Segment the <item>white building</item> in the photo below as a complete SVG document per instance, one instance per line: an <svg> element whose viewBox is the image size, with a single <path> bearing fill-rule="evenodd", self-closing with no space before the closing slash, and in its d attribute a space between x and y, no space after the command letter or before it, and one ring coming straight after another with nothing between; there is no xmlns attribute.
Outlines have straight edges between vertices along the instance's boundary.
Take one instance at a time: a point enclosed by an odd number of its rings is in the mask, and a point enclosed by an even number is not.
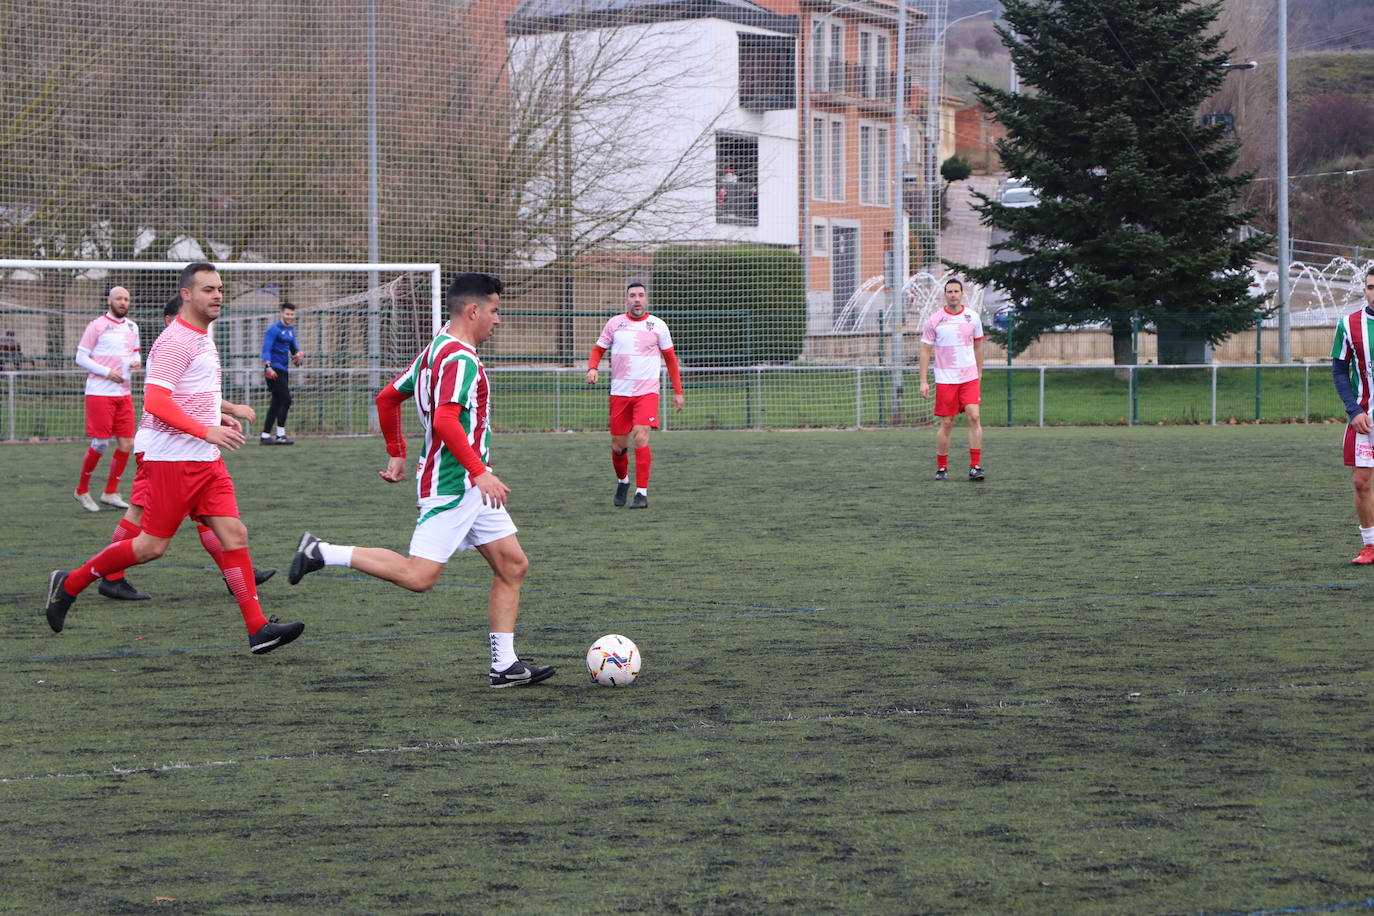
<svg viewBox="0 0 1374 916"><path fill-rule="evenodd" d="M548 113L535 136L562 145L566 165L527 189L530 209L567 201L573 236L598 235L605 247L641 248L669 242L734 241L797 247L799 223L798 124L795 82L795 17L779 15L746 0L671 0L665 3L627 0L526 0L507 21L510 91L524 109Z"/></svg>

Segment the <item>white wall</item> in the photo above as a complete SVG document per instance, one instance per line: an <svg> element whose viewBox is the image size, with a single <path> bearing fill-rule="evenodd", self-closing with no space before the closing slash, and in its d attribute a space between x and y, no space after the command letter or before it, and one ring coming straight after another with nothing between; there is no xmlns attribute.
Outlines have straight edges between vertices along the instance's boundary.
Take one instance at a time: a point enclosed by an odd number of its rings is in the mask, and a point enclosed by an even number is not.
<svg viewBox="0 0 1374 916"><path fill-rule="evenodd" d="M579 217L587 225L663 188L655 200L617 230L608 242L624 244L713 239L798 245L797 110L753 112L738 107L738 32L772 33L714 19L694 20L512 38L512 82L528 84L549 70L565 38L570 39L575 117L574 131L577 168L573 191ZM759 149L759 225L755 227L715 223L715 134L721 130L757 136ZM533 188L535 197L552 192L552 188Z"/></svg>

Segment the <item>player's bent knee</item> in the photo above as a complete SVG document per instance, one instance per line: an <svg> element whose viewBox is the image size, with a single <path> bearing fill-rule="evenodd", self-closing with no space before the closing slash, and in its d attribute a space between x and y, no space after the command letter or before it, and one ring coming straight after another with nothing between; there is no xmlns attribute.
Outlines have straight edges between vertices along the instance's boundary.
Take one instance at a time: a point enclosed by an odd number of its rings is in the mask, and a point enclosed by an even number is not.
<svg viewBox="0 0 1374 916"><path fill-rule="evenodd" d="M90 441L90 449L95 452L102 455L105 454L109 446L109 438L92 438Z"/></svg>

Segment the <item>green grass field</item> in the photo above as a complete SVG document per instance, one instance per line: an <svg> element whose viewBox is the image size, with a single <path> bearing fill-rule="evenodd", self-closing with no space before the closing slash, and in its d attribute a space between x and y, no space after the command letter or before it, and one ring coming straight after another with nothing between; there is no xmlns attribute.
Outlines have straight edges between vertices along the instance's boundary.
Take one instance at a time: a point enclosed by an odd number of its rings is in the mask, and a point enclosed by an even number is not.
<svg viewBox="0 0 1374 916"><path fill-rule="evenodd" d="M658 434L649 511L613 510L605 435L498 435L493 453L531 562L517 649L561 671L540 687L499 691L486 688L485 565L471 553L455 558L437 589L421 596L330 568L291 588L282 573L260 589L267 612L309 624L302 640L269 656L251 657L238 613L189 528L162 560L129 575L154 601L119 604L85 592L58 637L40 614L48 570L76 564L107 542L116 513L84 514L69 497L81 445L0 447L5 492L0 737L0 913L665 913L1122 914L1303 912L1374 907L1373 571L1348 564L1359 545L1336 426L1269 426L988 430L985 484L932 482L931 431ZM292 450L248 448L229 457L258 565L285 567L303 527L339 542L406 548L413 519L413 488L378 481L384 451L375 440L304 440ZM631 635L646 657L640 681L627 691L592 687L581 668L585 647L607 631Z"/></svg>

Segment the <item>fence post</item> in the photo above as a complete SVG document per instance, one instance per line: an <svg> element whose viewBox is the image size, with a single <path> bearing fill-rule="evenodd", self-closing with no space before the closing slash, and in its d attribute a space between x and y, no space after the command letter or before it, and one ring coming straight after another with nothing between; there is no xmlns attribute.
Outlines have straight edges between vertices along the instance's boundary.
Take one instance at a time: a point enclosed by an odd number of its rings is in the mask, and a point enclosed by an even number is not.
<svg viewBox="0 0 1374 916"><path fill-rule="evenodd" d="M17 373L11 371L8 375L8 427L9 431L8 438L12 441L17 441L17 422L15 388L16 378Z"/></svg>
<svg viewBox="0 0 1374 916"><path fill-rule="evenodd" d="M1045 380L1046 368L1042 365L1039 369L1039 394L1038 417L1038 425L1043 428L1045 424Z"/></svg>
<svg viewBox="0 0 1374 916"><path fill-rule="evenodd" d="M561 432L563 428L561 420L561 388L562 370L555 366L553 370L554 382L554 429Z"/></svg>
<svg viewBox="0 0 1374 916"><path fill-rule="evenodd" d="M1128 368L1128 425L1135 425L1138 418L1138 395L1136 379L1137 366L1131 364Z"/></svg>
<svg viewBox="0 0 1374 916"><path fill-rule="evenodd" d="M1310 366L1304 366L1304 381L1303 418L1305 424L1310 423Z"/></svg>
<svg viewBox="0 0 1374 916"><path fill-rule="evenodd" d="M862 428L862 411L863 407L862 402L862 368L855 366L855 372L856 376L855 381L856 402L855 409L856 411L855 428Z"/></svg>
<svg viewBox="0 0 1374 916"><path fill-rule="evenodd" d="M1013 396L1012 373L1013 332L1015 317L1015 310L1008 312L1007 338L1006 342L1007 364L1007 427L1011 427L1013 420Z"/></svg>
<svg viewBox="0 0 1374 916"><path fill-rule="evenodd" d="M761 427L762 399L763 401L762 382L762 368L756 366L754 372L754 384L755 400L758 405L760 416L758 426Z"/></svg>
<svg viewBox="0 0 1374 916"><path fill-rule="evenodd" d="M1215 426L1217 423L1217 367L1214 363L1211 367L1211 425Z"/></svg>
<svg viewBox="0 0 1374 916"><path fill-rule="evenodd" d="M1262 342L1261 337L1262 321L1257 312L1255 324L1256 338L1255 396L1255 419L1258 423L1261 418L1261 384Z"/></svg>

